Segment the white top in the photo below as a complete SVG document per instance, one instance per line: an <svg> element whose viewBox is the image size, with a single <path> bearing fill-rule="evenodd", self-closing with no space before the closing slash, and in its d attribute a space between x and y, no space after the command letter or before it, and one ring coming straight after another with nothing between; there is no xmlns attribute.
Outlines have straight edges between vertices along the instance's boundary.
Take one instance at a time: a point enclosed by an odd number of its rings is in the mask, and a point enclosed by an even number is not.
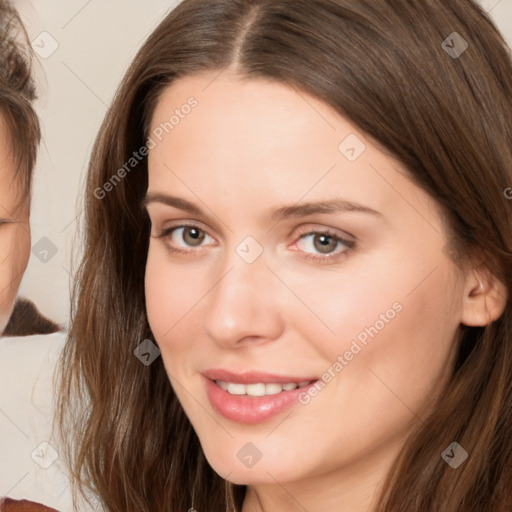
<svg viewBox="0 0 512 512"><path fill-rule="evenodd" d="M50 335L37 335L22 337L8 337L0 338L0 497L8 497L19 500L25 499L37 502L56 509L60 512L74 512L69 482L64 464L59 455L60 447L52 434L55 387L53 381L56 368L56 363L65 342L66 333L55 333ZM85 512L92 510L81 504L79 510Z"/></svg>

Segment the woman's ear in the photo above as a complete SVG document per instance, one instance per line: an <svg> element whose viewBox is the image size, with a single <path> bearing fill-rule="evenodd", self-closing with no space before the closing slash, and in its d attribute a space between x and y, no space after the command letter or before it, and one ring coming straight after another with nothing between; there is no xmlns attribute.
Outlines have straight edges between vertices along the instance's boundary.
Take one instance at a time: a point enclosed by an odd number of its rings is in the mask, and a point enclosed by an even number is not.
<svg viewBox="0 0 512 512"><path fill-rule="evenodd" d="M463 310L461 322L465 325L478 327L487 325L498 319L502 314L506 306L508 295L506 287L499 279L490 272L488 268L482 265L477 269L473 268L468 276L465 287L463 301Z"/></svg>

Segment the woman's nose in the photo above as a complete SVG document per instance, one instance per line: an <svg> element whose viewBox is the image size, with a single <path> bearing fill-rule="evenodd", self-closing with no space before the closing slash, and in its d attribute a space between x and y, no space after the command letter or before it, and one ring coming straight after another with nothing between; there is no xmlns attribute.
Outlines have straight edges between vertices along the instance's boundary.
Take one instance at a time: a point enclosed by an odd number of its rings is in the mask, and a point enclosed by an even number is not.
<svg viewBox="0 0 512 512"><path fill-rule="evenodd" d="M204 310L203 325L205 332L212 340L221 345L234 348L251 343L263 343L279 338L283 331L284 326L282 312L283 286L266 265L263 257L251 263L247 263L235 255L208 295L207 304Z"/></svg>

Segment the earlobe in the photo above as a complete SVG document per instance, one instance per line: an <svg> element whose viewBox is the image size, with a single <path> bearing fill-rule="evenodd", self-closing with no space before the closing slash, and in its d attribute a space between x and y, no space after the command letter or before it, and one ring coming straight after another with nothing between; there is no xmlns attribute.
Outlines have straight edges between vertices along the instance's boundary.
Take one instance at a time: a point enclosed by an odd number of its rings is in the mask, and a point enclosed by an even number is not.
<svg viewBox="0 0 512 512"><path fill-rule="evenodd" d="M478 269L474 269L470 277L468 278L463 299L463 312L461 321L464 325L471 326L484 326L489 324L498 319L503 313L506 306L508 294L505 285L484 266Z"/></svg>

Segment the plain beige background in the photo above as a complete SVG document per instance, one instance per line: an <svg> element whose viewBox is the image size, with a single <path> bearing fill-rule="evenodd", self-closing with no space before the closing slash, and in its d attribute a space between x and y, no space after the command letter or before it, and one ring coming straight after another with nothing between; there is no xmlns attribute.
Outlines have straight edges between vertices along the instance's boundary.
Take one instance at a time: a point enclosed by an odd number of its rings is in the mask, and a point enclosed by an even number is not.
<svg viewBox="0 0 512 512"><path fill-rule="evenodd" d="M13 2L21 13L38 56L37 66L39 99L36 105L43 127L43 141L39 155L34 185L32 217L32 239L33 251L19 294L33 299L42 312L62 324L67 324L69 313L69 298L72 270L72 249L82 208L83 182L88 158L95 136L112 97L129 63L146 37L164 16L178 1L152 0L148 2L133 0L32 0L20 0ZM489 12L512 47L512 0L485 0L481 2Z"/></svg>

